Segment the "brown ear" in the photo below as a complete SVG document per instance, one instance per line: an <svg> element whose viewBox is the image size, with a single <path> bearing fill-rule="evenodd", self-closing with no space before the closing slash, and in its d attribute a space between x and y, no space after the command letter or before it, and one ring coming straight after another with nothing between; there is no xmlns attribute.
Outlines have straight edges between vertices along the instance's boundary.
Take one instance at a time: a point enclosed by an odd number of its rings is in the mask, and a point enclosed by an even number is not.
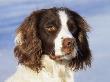
<svg viewBox="0 0 110 82"><path fill-rule="evenodd" d="M78 32L76 37L77 47L78 47L77 56L76 58L72 59L72 63L71 61L70 66L74 68L75 70L84 69L88 66L91 66L91 53L88 42L87 37L87 32L91 30L90 29L87 23L81 16L76 13L75 15L74 13L75 17L74 15L75 19L76 20L74 20L76 24L76 25L78 28Z"/></svg>
<svg viewBox="0 0 110 82"><path fill-rule="evenodd" d="M42 43L41 45L41 40L39 39L37 31L38 31L38 23L40 15L40 12L33 12L30 16L26 18L19 28L17 29L16 38L16 44L17 44L14 50L15 56L18 60L19 62L20 63L29 67L34 70L40 71L38 70L41 69L42 65L41 67L41 64L42 48L41 47Z"/></svg>
<svg viewBox="0 0 110 82"><path fill-rule="evenodd" d="M87 37L87 36L86 32L82 31L79 32L78 40L78 44L77 42L79 52L78 50L78 58L81 60L79 65L81 65L80 68L83 69L84 67L84 70L86 66L91 66L91 53L88 42Z"/></svg>
<svg viewBox="0 0 110 82"><path fill-rule="evenodd" d="M78 42L79 50L81 51L83 60L82 59L83 64L82 68L85 66L83 65L87 66L91 66L91 56L92 58L91 53L89 46L88 41L87 37L88 39L87 32L91 31L90 30L90 28L85 20L81 17L80 16L79 27L80 29L78 39L79 41Z"/></svg>

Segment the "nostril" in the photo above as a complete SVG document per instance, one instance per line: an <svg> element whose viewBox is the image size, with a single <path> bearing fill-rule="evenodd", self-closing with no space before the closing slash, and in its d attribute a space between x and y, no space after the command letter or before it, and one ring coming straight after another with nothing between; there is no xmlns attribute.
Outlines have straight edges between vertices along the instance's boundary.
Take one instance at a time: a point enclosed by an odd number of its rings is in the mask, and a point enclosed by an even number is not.
<svg viewBox="0 0 110 82"><path fill-rule="evenodd" d="M71 44L71 42L68 42L67 45L70 46Z"/></svg>

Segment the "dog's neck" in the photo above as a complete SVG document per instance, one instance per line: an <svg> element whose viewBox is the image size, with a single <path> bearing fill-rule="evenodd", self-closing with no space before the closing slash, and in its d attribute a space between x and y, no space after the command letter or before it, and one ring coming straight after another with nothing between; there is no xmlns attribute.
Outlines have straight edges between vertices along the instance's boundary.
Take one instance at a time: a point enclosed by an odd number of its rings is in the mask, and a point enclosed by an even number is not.
<svg viewBox="0 0 110 82"><path fill-rule="evenodd" d="M51 59L49 56L45 55L44 55L42 59L42 63L44 67L45 68L41 68L43 69L38 73L35 71L34 71L27 67L23 65L19 65L18 67L18 71L20 74L20 71L22 76L23 74L23 79L27 79L31 78L32 79L33 78L35 80L40 80L35 82L45 82L46 79L48 82L68 82L66 81L70 82L73 82L73 75L72 70L71 70L65 65L57 62ZM37 78L41 78L42 79L37 79ZM40 81L41 80L43 81Z"/></svg>

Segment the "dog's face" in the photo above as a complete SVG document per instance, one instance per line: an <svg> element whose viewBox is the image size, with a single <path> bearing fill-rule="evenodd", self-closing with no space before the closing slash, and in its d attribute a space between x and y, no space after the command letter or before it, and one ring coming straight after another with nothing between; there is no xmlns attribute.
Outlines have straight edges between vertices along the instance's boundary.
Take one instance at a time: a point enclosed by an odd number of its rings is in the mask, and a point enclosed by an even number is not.
<svg viewBox="0 0 110 82"><path fill-rule="evenodd" d="M78 33L78 27L76 26L74 21L72 17L72 14L65 10L49 10L47 11L46 11L45 15L43 15L39 24L38 33L39 31L39 38L41 39L42 43L42 47L45 54L51 55L52 58L57 59L65 59L69 60L76 56L77 52L78 51L76 49L77 45L75 41L75 37L74 35L77 31Z"/></svg>
<svg viewBox="0 0 110 82"><path fill-rule="evenodd" d="M52 8L50 9L45 9L34 12L26 19L17 31L16 41L17 45L15 48L15 54L18 59L20 63L24 64L35 70L35 69L38 70L42 67L41 64L41 59L44 54L46 54L50 56L50 58L56 61L61 60L66 60L70 62L68 66L69 66L75 69L81 69L85 67L85 66L89 66L91 63L91 55L87 40L87 36L86 32L90 29L89 28L87 24L81 16L75 12L72 11L66 8Z"/></svg>

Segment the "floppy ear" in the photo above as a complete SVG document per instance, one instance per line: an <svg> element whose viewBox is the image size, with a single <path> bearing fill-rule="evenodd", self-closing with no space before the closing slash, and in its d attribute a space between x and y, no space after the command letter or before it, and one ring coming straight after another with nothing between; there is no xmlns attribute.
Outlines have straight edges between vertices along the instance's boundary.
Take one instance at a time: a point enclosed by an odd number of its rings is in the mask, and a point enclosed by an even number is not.
<svg viewBox="0 0 110 82"><path fill-rule="evenodd" d="M76 13L74 15L75 20L74 20L76 24L76 25L78 28L78 32L76 38L77 45L78 49L77 53L77 57L73 58L71 64L70 62L70 66L74 68L75 70L84 69L88 66L91 66L91 53L88 42L87 37L87 31L88 33L90 29L87 23L81 16Z"/></svg>
<svg viewBox="0 0 110 82"><path fill-rule="evenodd" d="M30 16L26 18L19 28L17 29L15 41L16 41L16 46L14 50L15 56L18 60L20 64L26 65L27 66L34 70L40 71L38 70L40 70L42 66L41 63L42 49L41 45L42 46L41 40L39 39L37 31L38 31L38 23L41 12L33 12Z"/></svg>

